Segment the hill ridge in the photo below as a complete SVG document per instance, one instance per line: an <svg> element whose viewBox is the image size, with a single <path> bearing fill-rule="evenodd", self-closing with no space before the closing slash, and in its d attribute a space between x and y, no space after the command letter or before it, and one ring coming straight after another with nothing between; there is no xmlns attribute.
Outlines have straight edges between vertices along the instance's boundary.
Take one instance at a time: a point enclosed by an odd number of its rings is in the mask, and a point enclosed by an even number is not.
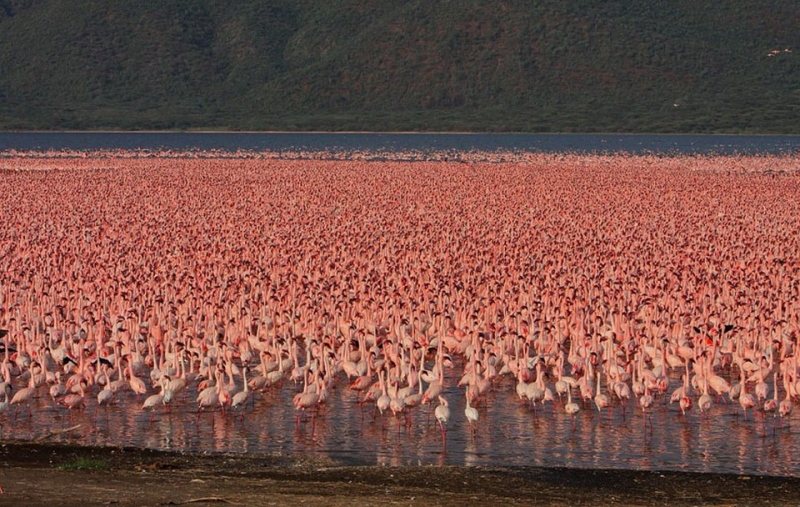
<svg viewBox="0 0 800 507"><path fill-rule="evenodd" d="M0 129L121 129L462 131L800 133L800 5L793 1L668 2L580 1L506 1L343 0L312 2L297 0L165 0L158 2L67 0L0 0Z"/></svg>

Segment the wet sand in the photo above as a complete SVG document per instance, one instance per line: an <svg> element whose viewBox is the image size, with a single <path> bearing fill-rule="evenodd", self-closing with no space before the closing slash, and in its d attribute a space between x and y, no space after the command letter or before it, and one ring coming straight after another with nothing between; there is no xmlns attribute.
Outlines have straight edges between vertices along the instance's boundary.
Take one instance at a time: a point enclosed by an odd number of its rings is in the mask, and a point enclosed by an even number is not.
<svg viewBox="0 0 800 507"><path fill-rule="evenodd" d="M429 505L451 506L474 505L680 505L796 505L800 499L800 478L789 478L735 475L521 467L356 467L292 457L171 453L139 449L86 447L20 442L0 443L0 506L47 505L72 506L97 505L304 505L308 506L379 505Z"/></svg>

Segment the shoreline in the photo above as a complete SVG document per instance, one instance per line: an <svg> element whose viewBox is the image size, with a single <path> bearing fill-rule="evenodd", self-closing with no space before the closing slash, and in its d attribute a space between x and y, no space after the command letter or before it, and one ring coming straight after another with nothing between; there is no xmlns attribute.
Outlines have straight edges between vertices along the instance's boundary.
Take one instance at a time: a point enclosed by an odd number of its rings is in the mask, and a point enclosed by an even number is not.
<svg viewBox="0 0 800 507"><path fill-rule="evenodd" d="M583 131L579 132L567 131L510 131L412 130L389 130L385 131L365 130L251 130L201 129L152 130L110 130L106 129L88 130L0 130L0 134L255 134L259 135L282 134L320 134L389 135L519 135L542 136L701 136L710 137L714 136L727 137L800 137L799 133L775 133L763 132L753 133L731 132L656 132L646 131L642 132L614 131Z"/></svg>
<svg viewBox="0 0 800 507"><path fill-rule="evenodd" d="M767 476L682 472L523 467L408 466L404 467L346 466L328 460L314 460L301 457L230 454L203 454L114 447L88 447L76 445L13 441L0 443L0 505L42 505L58 499L58 505L282 505L351 505L356 497L359 505L477 505L489 502L495 505L734 505L795 505L800 497L800 478Z"/></svg>

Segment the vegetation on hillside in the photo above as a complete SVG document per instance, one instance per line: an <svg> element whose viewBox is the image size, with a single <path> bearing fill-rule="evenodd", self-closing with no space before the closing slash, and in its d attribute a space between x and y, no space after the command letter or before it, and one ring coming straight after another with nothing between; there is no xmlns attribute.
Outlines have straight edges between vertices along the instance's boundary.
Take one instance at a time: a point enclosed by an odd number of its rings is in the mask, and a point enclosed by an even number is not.
<svg viewBox="0 0 800 507"><path fill-rule="evenodd" d="M680 0L665 2L627 2L623 0L528 1L450 0L333 0L319 3L300 0L162 0L158 2L70 0L0 0L0 129L83 129L390 130L747 132L800 133L800 5L795 0L707 2Z"/></svg>

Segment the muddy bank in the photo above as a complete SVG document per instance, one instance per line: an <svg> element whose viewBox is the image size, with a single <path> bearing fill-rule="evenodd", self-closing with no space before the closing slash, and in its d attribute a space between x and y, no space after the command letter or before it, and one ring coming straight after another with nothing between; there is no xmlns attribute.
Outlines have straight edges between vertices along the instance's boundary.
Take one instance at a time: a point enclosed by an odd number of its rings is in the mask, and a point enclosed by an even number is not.
<svg viewBox="0 0 800 507"><path fill-rule="evenodd" d="M361 505L653 505L796 505L800 496L800 479L754 476L563 469L484 467L364 467L342 466L335 463L275 456L217 455L173 453L136 449L84 447L7 442L0 445L0 504L9 506L57 504L63 506L104 505L350 505L355 501Z"/></svg>

